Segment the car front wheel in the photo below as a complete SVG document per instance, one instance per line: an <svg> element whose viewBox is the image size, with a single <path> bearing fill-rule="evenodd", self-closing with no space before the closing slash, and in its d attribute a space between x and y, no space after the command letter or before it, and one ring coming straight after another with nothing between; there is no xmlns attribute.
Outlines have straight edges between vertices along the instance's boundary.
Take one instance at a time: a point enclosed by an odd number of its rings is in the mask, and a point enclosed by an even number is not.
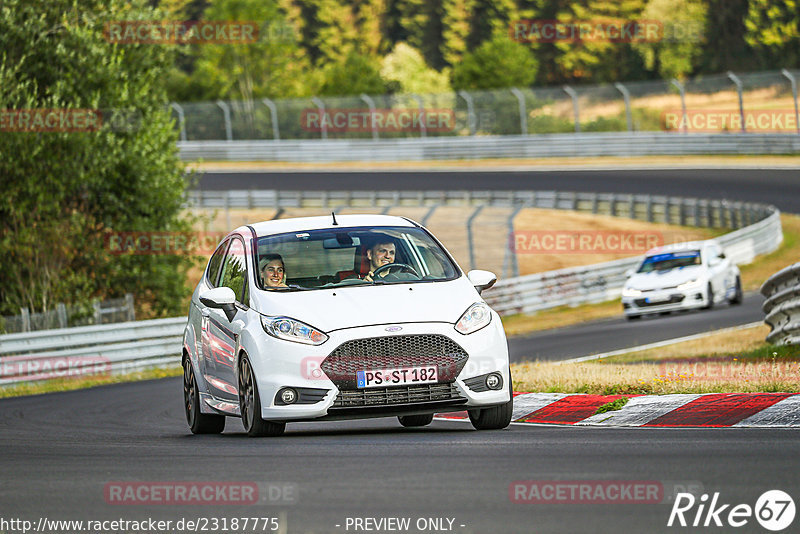
<svg viewBox="0 0 800 534"><path fill-rule="evenodd" d="M743 301L743 292L742 287L741 280L739 276L737 276L736 281L735 288L735 292L733 296L728 302L732 305L740 305Z"/></svg>
<svg viewBox="0 0 800 534"><path fill-rule="evenodd" d="M496 430L506 428L511 422L513 407L513 389L510 379L508 390L509 390L510 400L504 404L488 408L468 410L470 421L476 430Z"/></svg>
<svg viewBox="0 0 800 534"><path fill-rule="evenodd" d="M712 309L714 306L714 295L711 283L709 283L707 287L706 299L706 303L703 307L703 309Z"/></svg>
<svg viewBox="0 0 800 534"><path fill-rule="evenodd" d="M193 434L208 434L221 433L224 429L226 417L222 415L204 414L200 412L198 389L191 362L187 356L183 362L184 371L183 375L184 381L184 403L187 421Z"/></svg>
<svg viewBox="0 0 800 534"><path fill-rule="evenodd" d="M257 385L252 367L248 359L243 357L239 366L239 395L240 411L244 428L248 435L253 437L278 436L285 431L285 423L266 421L261 418L261 403Z"/></svg>

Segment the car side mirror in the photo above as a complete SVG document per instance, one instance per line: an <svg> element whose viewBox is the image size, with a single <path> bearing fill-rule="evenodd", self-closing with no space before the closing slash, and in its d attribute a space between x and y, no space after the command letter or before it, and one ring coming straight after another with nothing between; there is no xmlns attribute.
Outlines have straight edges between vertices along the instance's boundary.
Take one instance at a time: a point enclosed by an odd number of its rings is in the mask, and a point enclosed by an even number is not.
<svg viewBox="0 0 800 534"><path fill-rule="evenodd" d="M709 258L708 265L710 266L714 266L719 264L722 260L719 255L715 257L713 257Z"/></svg>
<svg viewBox="0 0 800 534"><path fill-rule="evenodd" d="M470 270L467 275L468 278L479 294L484 290L490 288L496 283L497 279L496 275L490 271L478 270Z"/></svg>
<svg viewBox="0 0 800 534"><path fill-rule="evenodd" d="M203 292L199 296L200 302L206 306L212 308L221 309L225 314L229 321L232 321L236 314L235 297L234 291L228 287L219 287L217 288L209 289Z"/></svg>
<svg viewBox="0 0 800 534"><path fill-rule="evenodd" d="M635 272L635 270L633 269L627 269L624 274L626 278L630 278Z"/></svg>

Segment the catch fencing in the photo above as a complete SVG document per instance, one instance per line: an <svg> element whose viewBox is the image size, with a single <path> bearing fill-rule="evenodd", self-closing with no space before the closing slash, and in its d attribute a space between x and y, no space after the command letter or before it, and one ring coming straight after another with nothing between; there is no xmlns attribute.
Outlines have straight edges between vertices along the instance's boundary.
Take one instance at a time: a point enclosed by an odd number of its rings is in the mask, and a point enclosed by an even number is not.
<svg viewBox="0 0 800 534"><path fill-rule="evenodd" d="M800 263L796 263L773 274L761 287L761 294L768 298L764 303L762 309L766 315L765 321L772 329L766 339L770 343L783 345L800 343Z"/></svg>
<svg viewBox="0 0 800 534"><path fill-rule="evenodd" d="M0 317L0 333L26 332L59 328L75 327L93 324L97 325L135 320L134 299L132 294L128 293L124 298L92 302L90 307L86 308L67 306L63 303L58 303L53 310L31 313L26 307L22 307L20 315Z"/></svg>

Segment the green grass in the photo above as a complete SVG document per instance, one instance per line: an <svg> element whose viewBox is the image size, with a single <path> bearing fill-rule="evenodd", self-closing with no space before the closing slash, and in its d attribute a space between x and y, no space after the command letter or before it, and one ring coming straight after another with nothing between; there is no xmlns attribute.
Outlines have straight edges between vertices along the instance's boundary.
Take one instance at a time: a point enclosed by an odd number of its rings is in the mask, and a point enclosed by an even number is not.
<svg viewBox="0 0 800 534"><path fill-rule="evenodd" d="M629 399L628 397L621 397L621 398L598 407L595 414L599 414L604 413L611 411L617 411L619 410L628 403Z"/></svg>
<svg viewBox="0 0 800 534"><path fill-rule="evenodd" d="M129 373L116 375L66 378L32 382L8 386L0 387L0 398L4 398L28 395L33 395L89 388L102 385L145 380L157 379L182 375L182 369L179 364L174 367L152 369Z"/></svg>

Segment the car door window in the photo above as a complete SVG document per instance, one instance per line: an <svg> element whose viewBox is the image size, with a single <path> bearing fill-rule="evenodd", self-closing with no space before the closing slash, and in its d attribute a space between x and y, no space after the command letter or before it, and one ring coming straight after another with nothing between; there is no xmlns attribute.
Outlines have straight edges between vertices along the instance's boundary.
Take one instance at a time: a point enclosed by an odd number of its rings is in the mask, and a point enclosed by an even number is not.
<svg viewBox="0 0 800 534"><path fill-rule="evenodd" d="M222 271L220 281L220 287L227 287L231 288L236 296L236 300L241 303L246 303L244 294L247 277L246 258L243 242L239 239L233 239L225 257L222 267Z"/></svg>
<svg viewBox="0 0 800 534"><path fill-rule="evenodd" d="M206 275L208 284L212 287L217 287L218 278L220 267L225 252L230 241L225 241L220 244L212 256L207 269Z"/></svg>

